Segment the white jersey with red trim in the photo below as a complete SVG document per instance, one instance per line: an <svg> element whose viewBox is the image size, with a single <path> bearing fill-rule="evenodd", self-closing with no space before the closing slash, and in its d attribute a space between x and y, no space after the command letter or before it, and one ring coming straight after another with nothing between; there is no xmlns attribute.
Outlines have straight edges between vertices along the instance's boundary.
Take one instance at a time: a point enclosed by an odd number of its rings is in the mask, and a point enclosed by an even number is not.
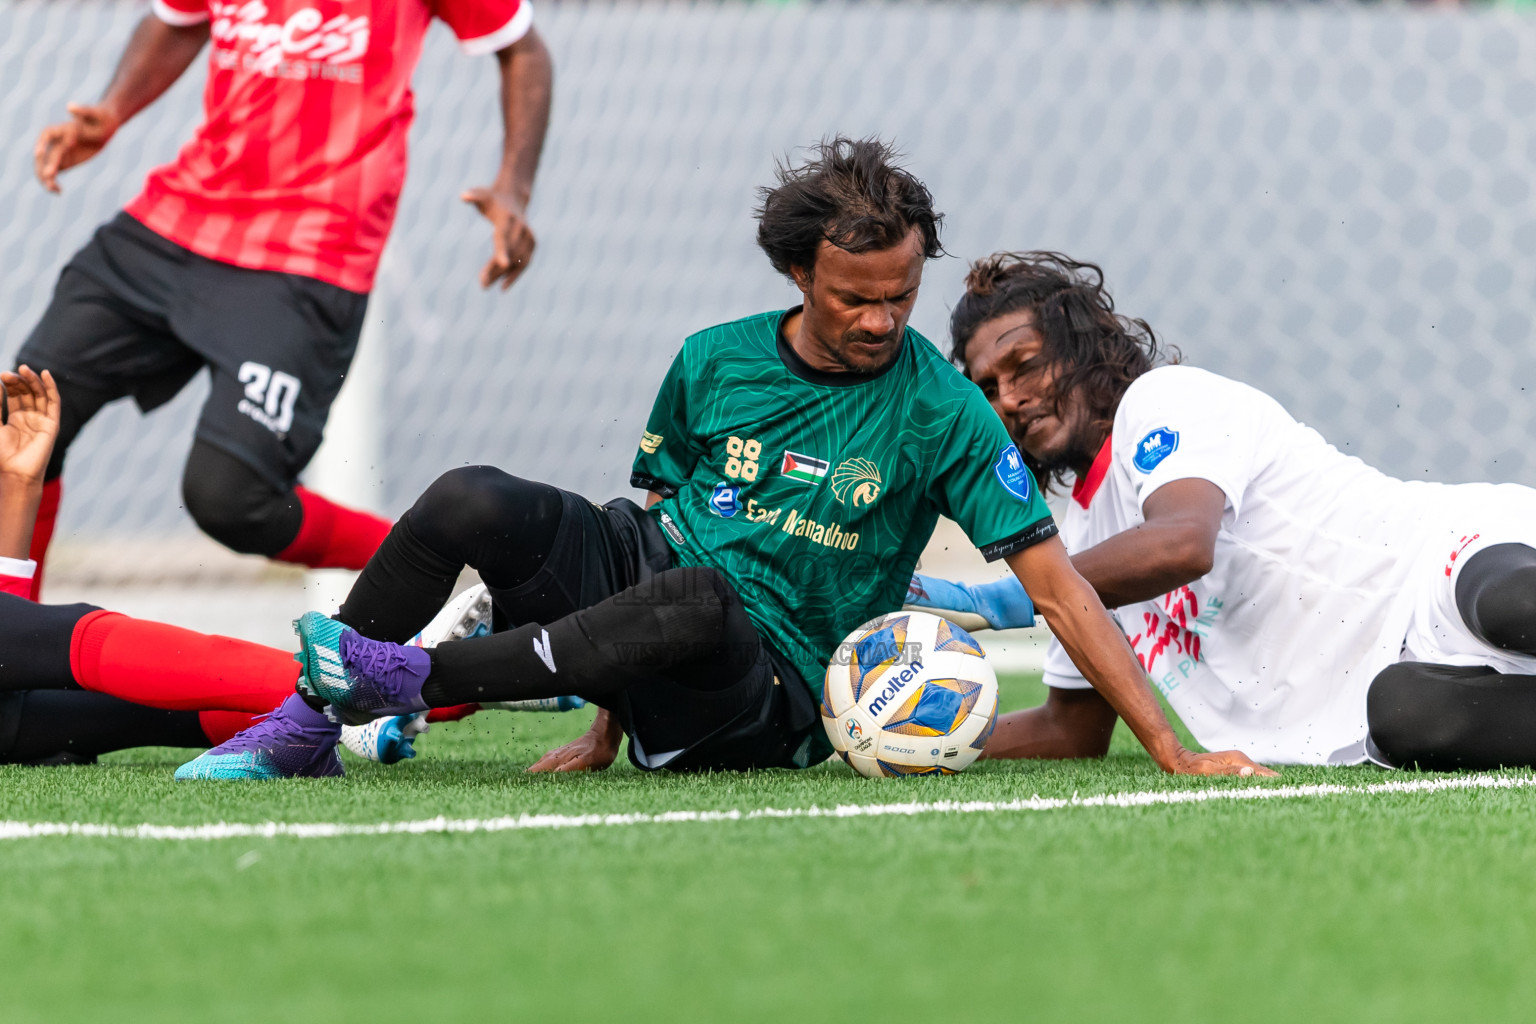
<svg viewBox="0 0 1536 1024"><path fill-rule="evenodd" d="M1211 573L1177 591L1114 611L1142 666L1197 740L1209 750L1235 748L1269 763L1349 764L1364 760L1367 688L1380 670L1402 658L1456 664L1491 664L1503 671L1536 672L1536 660L1495 650L1469 634L1454 608L1455 571L1475 550L1500 541L1536 542L1536 491L1513 485L1448 485L1397 480L1337 450L1315 431L1297 422L1271 397L1247 385L1193 367L1158 367L1132 383L1116 412L1111 438L1057 521L1070 552L1080 552L1142 522L1145 500L1166 483L1189 478L1208 480L1227 496ZM1054 687L1087 688L1059 643L1051 643L1044 681Z"/></svg>
<svg viewBox="0 0 1536 1024"><path fill-rule="evenodd" d="M517 42L531 26L532 8L526 0L153 0L153 10L163 22L184 27L211 21L208 77L204 95L204 122L172 163L151 170L143 190L126 211L160 235L207 258L252 269L281 271L314 278L357 292L368 292L395 214L406 171L407 136L415 108L410 83L432 17L446 21L468 55L490 54Z"/></svg>

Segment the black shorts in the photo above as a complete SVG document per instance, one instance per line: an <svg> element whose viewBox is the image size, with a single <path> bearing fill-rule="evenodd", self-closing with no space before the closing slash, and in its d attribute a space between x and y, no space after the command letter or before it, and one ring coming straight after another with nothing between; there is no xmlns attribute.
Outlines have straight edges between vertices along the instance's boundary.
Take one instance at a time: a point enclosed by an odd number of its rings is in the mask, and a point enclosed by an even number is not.
<svg viewBox="0 0 1536 1024"><path fill-rule="evenodd" d="M212 391L195 429L197 438L243 461L279 490L287 491L318 449L328 414L355 353L368 296L298 275L242 268L201 257L157 234L121 212L64 266L48 309L17 355L17 362L52 371L61 383L91 390L107 401L131 395L146 413L171 399L205 365L211 372Z"/></svg>
<svg viewBox="0 0 1536 1024"><path fill-rule="evenodd" d="M808 766L806 759L815 748L812 738L821 728L813 696L795 669L760 636L762 654L740 680L720 690L704 692L660 679L630 687L621 693L589 698L617 716L629 741L629 760L643 770L699 771ZM562 491L562 520L544 565L533 579L512 590L489 588L495 605L494 627L499 631L532 622L547 623L610 598L657 573L673 567L673 553L652 517L629 499L619 498L599 506L576 494Z"/></svg>

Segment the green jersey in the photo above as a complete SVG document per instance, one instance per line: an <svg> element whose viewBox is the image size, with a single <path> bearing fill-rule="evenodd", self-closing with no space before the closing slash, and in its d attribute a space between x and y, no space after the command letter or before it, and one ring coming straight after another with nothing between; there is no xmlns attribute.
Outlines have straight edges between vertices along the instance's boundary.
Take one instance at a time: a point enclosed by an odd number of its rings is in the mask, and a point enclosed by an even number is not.
<svg viewBox="0 0 1536 1024"><path fill-rule="evenodd" d="M1055 535L1057 529L1037 486L985 397L917 333L908 328L900 355L889 368L874 375L824 373L804 363L781 336L780 326L790 311L779 311L711 328L687 338L663 382L633 465L632 485L657 492L664 498L651 510L682 566L714 567L737 590L756 626L819 697L828 660L847 635L866 620L901 607L914 567L941 514L955 519L990 561Z"/></svg>

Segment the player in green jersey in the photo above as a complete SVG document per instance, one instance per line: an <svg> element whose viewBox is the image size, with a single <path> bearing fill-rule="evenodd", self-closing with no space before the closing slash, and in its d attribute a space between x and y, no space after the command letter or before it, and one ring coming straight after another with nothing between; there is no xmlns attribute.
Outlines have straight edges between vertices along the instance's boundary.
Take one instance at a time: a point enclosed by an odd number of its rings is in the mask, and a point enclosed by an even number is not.
<svg viewBox="0 0 1536 1024"><path fill-rule="evenodd" d="M805 304L706 330L686 340L663 384L641 442L631 482L650 492L646 511L624 498L599 506L573 494L484 467L454 470L438 480L396 525L333 620L310 612L300 623L303 690L353 719L446 705L576 694L603 708L588 735L544 757L534 769L601 769L612 763L623 735L637 767L679 770L809 766L830 753L815 707L826 667L844 636L867 619L900 607L916 560L941 513L957 520L989 558L1006 558L1080 667L1168 772L1246 774L1265 771L1237 752L1195 754L1178 744L1123 636L1069 562L1034 479L981 393L907 325L926 261L941 252L930 194L879 142L835 139L763 192L758 243L801 290ZM441 607L464 565L476 567L496 601L495 635L429 650L400 646ZM264 763L287 763L275 749Z"/></svg>

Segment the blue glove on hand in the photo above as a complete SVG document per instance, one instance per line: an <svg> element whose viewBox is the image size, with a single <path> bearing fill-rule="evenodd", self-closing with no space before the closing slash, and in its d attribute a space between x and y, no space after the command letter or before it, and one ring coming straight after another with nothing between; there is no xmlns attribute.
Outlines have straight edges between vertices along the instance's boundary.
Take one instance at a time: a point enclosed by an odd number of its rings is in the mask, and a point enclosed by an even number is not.
<svg viewBox="0 0 1536 1024"><path fill-rule="evenodd" d="M1012 575L987 584L965 584L914 573L910 585L905 604L938 612L952 611L981 617L993 630L1028 627L1035 625L1034 606L1020 582Z"/></svg>

